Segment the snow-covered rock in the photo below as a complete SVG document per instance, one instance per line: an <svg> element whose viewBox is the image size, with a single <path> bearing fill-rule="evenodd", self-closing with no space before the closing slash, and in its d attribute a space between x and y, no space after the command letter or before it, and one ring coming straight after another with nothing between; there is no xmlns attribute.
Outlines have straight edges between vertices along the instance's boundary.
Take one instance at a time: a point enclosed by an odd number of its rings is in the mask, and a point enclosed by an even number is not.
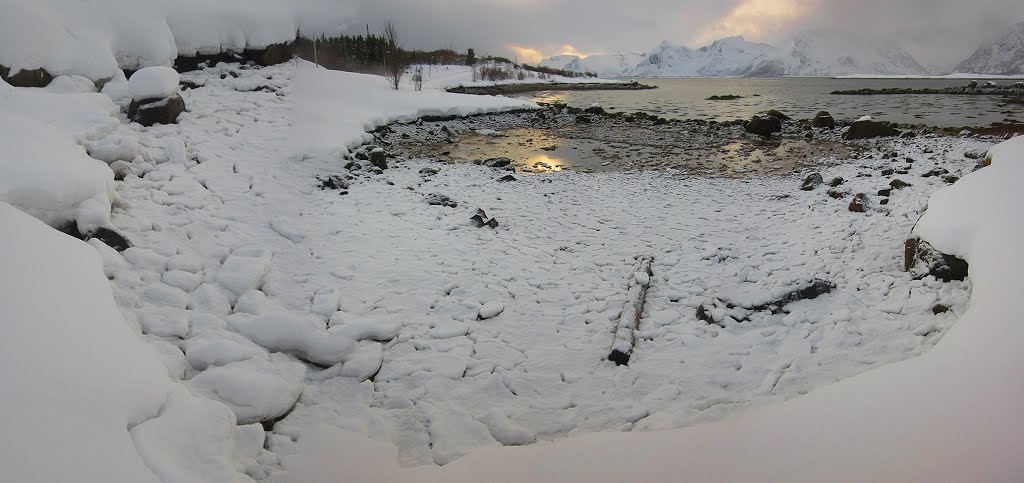
<svg viewBox="0 0 1024 483"><path fill-rule="evenodd" d="M164 66L153 66L137 70L128 80L128 88L132 98L136 101L146 99L170 97L179 91L179 75L173 68Z"/></svg>
<svg viewBox="0 0 1024 483"><path fill-rule="evenodd" d="M269 360L260 357L209 368L187 382L189 387L198 394L224 403L231 408L240 424L250 424L274 419L284 414L295 404L302 392L305 366L281 354L272 354Z"/></svg>
<svg viewBox="0 0 1024 483"><path fill-rule="evenodd" d="M98 94L56 94L45 92L29 92L12 88L0 80L0 131L4 135L3 154L0 158L0 201L7 202L55 227L74 222L83 234L109 223L110 204L115 199L113 174L105 164L89 157L76 140L99 130L109 129L118 122L111 114L118 109L105 96Z"/></svg>

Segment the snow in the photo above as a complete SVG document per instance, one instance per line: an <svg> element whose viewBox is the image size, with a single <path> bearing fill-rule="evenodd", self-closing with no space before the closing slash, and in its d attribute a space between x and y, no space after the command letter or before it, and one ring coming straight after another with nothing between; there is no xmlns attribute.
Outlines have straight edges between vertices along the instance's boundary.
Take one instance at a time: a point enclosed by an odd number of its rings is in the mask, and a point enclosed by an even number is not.
<svg viewBox="0 0 1024 483"><path fill-rule="evenodd" d="M179 91L179 75L173 68L164 66L153 66L141 69L134 73L128 80L128 88L133 100L139 100L170 97Z"/></svg>
<svg viewBox="0 0 1024 483"><path fill-rule="evenodd" d="M0 202L0 225L5 229L0 241L0 317L9 333L2 341L4 391L0 397L0 407L8 416L2 450L5 478L17 481L86 481L187 482L210 478L216 481L250 481L234 470L230 451L234 440L234 416L221 404L199 399L169 379L167 370L154 349L144 342L122 318L103 273L99 258L90 246L65 236L7 204Z"/></svg>
<svg viewBox="0 0 1024 483"><path fill-rule="evenodd" d="M343 147L353 148L363 143L367 131L394 121L409 120L428 115L467 115L521 108L537 107L533 103L522 100L486 96L456 95L439 92L444 86L451 85L451 81L441 75L425 78L423 91L415 92L408 86L395 93L381 77L340 72L317 68L312 63L298 62L292 86L295 92L295 117L301 122L294 133L292 148L310 155L328 150L338 152L338 143L331 140L344 139ZM453 66L450 71L461 77L469 75L469 67L462 68ZM429 89L427 83L437 81Z"/></svg>
<svg viewBox="0 0 1024 483"><path fill-rule="evenodd" d="M692 49L665 41L645 55L621 54L606 56L592 56L581 59L552 58L544 62L548 65L560 65L570 71L592 71L604 76L623 77L825 77L860 74L872 76L896 74L903 75L924 75L929 73L906 52L898 48L881 45L878 39L862 40L835 32L815 31L803 31L795 34L781 46L750 42L739 36L720 39L700 48Z"/></svg>
<svg viewBox="0 0 1024 483"><path fill-rule="evenodd" d="M969 57L956 66L954 72L977 72L989 74L1010 74L1019 76L1024 75L1024 22L1020 22L999 33L997 37L991 41L983 44Z"/></svg>
<svg viewBox="0 0 1024 483"><path fill-rule="evenodd" d="M55 227L75 222L82 233L88 232L108 223L111 204L115 198L113 176L104 163L90 158L82 147L75 142L77 137L87 137L110 129L118 122L112 115L117 109L105 96L98 94L61 94L13 89L0 80L0 130L5 136L5 155L0 158L0 201L7 202Z"/></svg>
<svg viewBox="0 0 1024 483"><path fill-rule="evenodd" d="M498 474L510 481L580 479L590 481L619 481L625 479L704 481L820 481L840 479L855 481L933 481L938 480L1011 481L1024 472L1016 453L1024 423L1014 410L1024 399L1022 386L1012 383L1023 375L1017 345L1023 335L1013 297L1022 289L1018 275L1024 264L1018 245L1024 234L1014 202L1018 182L1024 174L1024 144L1018 138L994 148L993 164L932 195L927 212L913 231L940 249L968 258L974 290L970 307L933 350L921 356L864 373L783 404L771 406L726 421L659 433L598 433L520 448L490 448L476 451L444 467L396 468L373 477L409 481L474 481ZM299 443L298 456L285 460L295 481L328 481L314 473L328 474L346 464L331 458L323 448L351 444L353 435L324 428ZM361 455L361 460L388 461L391 449L377 448L372 455Z"/></svg>
<svg viewBox="0 0 1024 483"><path fill-rule="evenodd" d="M121 69L135 70L152 66L170 66L178 55L213 54L225 51L239 52L245 49L261 49L273 44L293 41L299 32L308 35L337 32L352 15L354 7L324 0L283 1L279 0L205 2L201 0L101 0L86 2L63 0L41 0L37 1L1 0L0 7L4 14L0 21L0 64L12 68L12 73L24 69L43 68L53 75L79 75L94 81L112 78Z"/></svg>
<svg viewBox="0 0 1024 483"><path fill-rule="evenodd" d="M318 188L317 176L342 174L357 145L376 142L368 130L399 119L411 123L395 130L439 129L413 120L422 114L459 115L535 107L516 99L388 89L383 78L327 71L298 61L264 69L222 65L183 76L204 86L182 92L190 108L175 126L119 125L105 96L0 87L5 117L35 120L34 131L0 130L13 146L23 132L77 154L68 163L109 169L85 151L131 168L116 192L119 210L98 210L136 246L119 254L96 240L84 245L1 203L0 258L0 312L18 326L3 352L10 382L0 404L16 417L2 459L13 479L71 481L246 481L246 474L271 481L404 480L560 479L831 480L837 474L857 480L1008 479L1017 471L1019 376L1013 342L1019 334L1010 302L1021 287L1009 274L1022 264L1014 248L1024 234L1012 211L1012 181L1021 177L1019 140L992 150L995 163L933 196L916 233L972 261L971 282L916 281L900 269L902 242L942 180L924 177L894 195L892 205L856 215L822 193L798 191L799 176L714 180L652 171L595 175L565 171L496 185L491 167L396 159L384 174L353 174L348 195ZM818 275L837 283L833 293L738 323L723 309L721 327L695 320L696 305L710 299L761 301ZM650 284L633 361L622 368L606 360L629 280ZM974 167L962 152L989 147L984 140L922 138L892 141L898 152L964 175ZM890 162L866 159L822 168L825 177L844 176L849 190L875 190L881 178L856 176ZM467 222L478 207L501 219L500 229L479 230ZM422 197L431 192L452 193L459 207L427 206ZM630 275L638 255L653 255L652 275ZM948 305L953 313L932 315L933 303ZM450 129L470 131L462 121L451 121ZM265 435L255 423L274 424Z"/></svg>

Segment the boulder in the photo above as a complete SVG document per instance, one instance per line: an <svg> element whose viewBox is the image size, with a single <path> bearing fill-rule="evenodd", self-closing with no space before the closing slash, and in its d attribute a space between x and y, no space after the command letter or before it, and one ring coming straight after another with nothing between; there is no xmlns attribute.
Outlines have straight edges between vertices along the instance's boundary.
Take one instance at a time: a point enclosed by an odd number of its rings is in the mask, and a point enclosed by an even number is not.
<svg viewBox="0 0 1024 483"><path fill-rule="evenodd" d="M912 186L912 185L903 181L898 179L895 179L890 182L890 185L891 189L897 190Z"/></svg>
<svg viewBox="0 0 1024 483"><path fill-rule="evenodd" d="M866 212L867 208L868 200L866 193L858 193L851 202L849 206L849 211L853 212L862 213Z"/></svg>
<svg viewBox="0 0 1024 483"><path fill-rule="evenodd" d="M811 191L813 190L824 182L823 176L819 173L813 173L805 178L801 184L800 189L804 191Z"/></svg>
<svg viewBox="0 0 1024 483"><path fill-rule="evenodd" d="M748 123L746 126L746 132L759 135L763 137L770 137L772 133L781 132L782 128L782 124L779 118L772 116L754 116Z"/></svg>
<svg viewBox="0 0 1024 483"><path fill-rule="evenodd" d="M835 177L830 181L829 185L834 188L839 186L843 184L845 182L844 178L840 177Z"/></svg>
<svg viewBox="0 0 1024 483"><path fill-rule="evenodd" d="M851 125L847 132L843 134L843 139L848 140L867 139L881 137L891 137L900 135L900 131L884 123L871 120L858 120Z"/></svg>
<svg viewBox="0 0 1024 483"><path fill-rule="evenodd" d="M185 105L184 101L180 95L176 94L170 97L133 100L129 106L128 113L128 117L130 121L139 123L144 126L151 126L157 124L175 124L180 114L185 111Z"/></svg>
<svg viewBox="0 0 1024 483"><path fill-rule="evenodd" d="M495 168L504 168L510 166L512 162L511 158L504 157L496 157L494 158L490 158L482 162L483 165L488 167Z"/></svg>
<svg viewBox="0 0 1024 483"><path fill-rule="evenodd" d="M816 128L822 128L833 129L836 124L835 119L826 111L820 111L815 116L812 121L812 126Z"/></svg>
<svg viewBox="0 0 1024 483"><path fill-rule="evenodd" d="M384 169L388 169L388 165L386 159L386 155L385 151L381 148L376 148L369 153L369 160L373 165L382 170Z"/></svg>
<svg viewBox="0 0 1024 483"><path fill-rule="evenodd" d="M0 78L12 86L17 87L46 87L53 80L53 76L45 70L41 68L29 70L22 69L11 76L9 67L0 65Z"/></svg>
<svg viewBox="0 0 1024 483"><path fill-rule="evenodd" d="M445 195L437 193L431 193L426 196L425 200L429 205L442 206L453 208L456 208L458 205L456 201Z"/></svg>
<svg viewBox="0 0 1024 483"><path fill-rule="evenodd" d="M911 273L917 279L930 275L940 280L948 282L953 280L962 281L968 276L968 263L964 260L955 256L941 253L924 240L918 237L913 237L905 241L905 270Z"/></svg>
<svg viewBox="0 0 1024 483"><path fill-rule="evenodd" d="M792 119L780 111L773 109L767 111L765 115L770 117L774 117L782 121L786 121Z"/></svg>

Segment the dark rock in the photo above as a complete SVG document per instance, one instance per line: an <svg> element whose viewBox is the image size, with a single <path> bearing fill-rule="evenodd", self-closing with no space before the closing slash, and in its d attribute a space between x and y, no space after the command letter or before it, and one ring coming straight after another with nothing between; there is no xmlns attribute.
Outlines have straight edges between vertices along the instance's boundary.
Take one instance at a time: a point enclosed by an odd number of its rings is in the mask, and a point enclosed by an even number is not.
<svg viewBox="0 0 1024 483"><path fill-rule="evenodd" d="M833 129L836 124L835 119L826 111L821 111L812 119L812 126L816 128L822 128Z"/></svg>
<svg viewBox="0 0 1024 483"><path fill-rule="evenodd" d="M496 157L494 158L490 158L482 162L483 165L488 167L495 168L504 168L510 166L512 162L511 158L504 157Z"/></svg>
<svg viewBox="0 0 1024 483"><path fill-rule="evenodd" d="M592 123L592 121L590 117L581 115L577 115L574 121L578 124L588 124Z"/></svg>
<svg viewBox="0 0 1024 483"><path fill-rule="evenodd" d="M912 131L906 131L902 133L898 136L902 139L910 139L914 138L918 135Z"/></svg>
<svg viewBox="0 0 1024 483"><path fill-rule="evenodd" d="M912 273L916 279L922 278L929 275L933 276L937 279L948 282L953 280L962 281L967 277L969 267L966 261L955 256L941 253L925 241L918 237L913 237L905 241L905 270Z"/></svg>
<svg viewBox="0 0 1024 483"><path fill-rule="evenodd" d="M937 304L933 306L932 311L934 315L937 315L949 312L950 308L944 305L940 304Z"/></svg>
<svg viewBox="0 0 1024 483"><path fill-rule="evenodd" d="M745 128L746 132L764 137L770 137L772 133L781 132L782 128L781 120L779 118L771 116L764 117L760 116L754 116L748 123Z"/></svg>
<svg viewBox="0 0 1024 483"><path fill-rule="evenodd" d="M510 174L497 179L498 182L508 182L517 181L517 178Z"/></svg>
<svg viewBox="0 0 1024 483"><path fill-rule="evenodd" d="M349 170L352 171L361 170L363 166L359 163L355 161L351 161L344 165L344 168Z"/></svg>
<svg viewBox="0 0 1024 483"><path fill-rule="evenodd" d="M121 252L131 247L131 243L122 235L112 229L104 227L101 227L86 235L84 240L97 239L119 252Z"/></svg>
<svg viewBox="0 0 1024 483"><path fill-rule="evenodd" d="M880 206L881 205L888 205L890 201L890 199L889 198L885 198L879 201Z"/></svg>
<svg viewBox="0 0 1024 483"><path fill-rule="evenodd" d="M652 126L659 126L664 125L669 123L669 120L665 118L658 117L653 120Z"/></svg>
<svg viewBox="0 0 1024 483"><path fill-rule="evenodd" d="M60 231L84 241L95 239L102 241L103 243L119 252L121 252L131 247L131 243L122 235L113 229L105 227L101 227L89 233L83 234L79 231L76 224L72 223L59 229Z"/></svg>
<svg viewBox="0 0 1024 483"><path fill-rule="evenodd" d="M10 74L10 70L7 66L0 65L0 78L12 86L17 87L46 87L53 80L53 76L45 70L41 68L28 70L23 69L12 75Z"/></svg>
<svg viewBox="0 0 1024 483"><path fill-rule="evenodd" d="M180 95L174 93L173 97L146 99L131 102L128 109L128 117L130 121L138 123L144 126L151 126L157 124L175 124L179 115L186 110L184 101Z"/></svg>
<svg viewBox="0 0 1024 483"><path fill-rule="evenodd" d="M179 82L179 88L182 90L186 90L197 89L204 86L206 84L201 84L194 81L181 79Z"/></svg>
<svg viewBox="0 0 1024 483"><path fill-rule="evenodd" d="M449 197L445 195L437 193L433 193L426 195L425 200L429 205L442 206L453 208L455 208L458 206L457 202L453 200Z"/></svg>
<svg viewBox="0 0 1024 483"><path fill-rule="evenodd" d="M877 195L881 197L887 197L891 196L892 189L890 188L888 189L883 189L878 191Z"/></svg>
<svg viewBox="0 0 1024 483"><path fill-rule="evenodd" d="M849 211L853 212L862 213L866 212L867 208L868 200L867 195L863 193L857 193L854 197L849 206Z"/></svg>
<svg viewBox="0 0 1024 483"><path fill-rule="evenodd" d="M912 186L912 185L903 181L898 179L895 179L890 182L890 187L895 190L897 190Z"/></svg>
<svg viewBox="0 0 1024 483"><path fill-rule="evenodd" d="M855 121L842 137L845 140L869 139L870 138L899 136L900 131L884 123L870 120Z"/></svg>
<svg viewBox="0 0 1024 483"><path fill-rule="evenodd" d="M846 194L845 192L838 190L831 189L827 191L828 196L835 199L841 199L845 198Z"/></svg>
<svg viewBox="0 0 1024 483"><path fill-rule="evenodd" d="M792 119L790 117L775 109L772 109L767 111L765 115L770 117L774 117L782 121L787 121Z"/></svg>
<svg viewBox="0 0 1024 483"><path fill-rule="evenodd" d="M706 100L715 101L724 101L740 99L744 96L736 95L714 95L707 98Z"/></svg>
<svg viewBox="0 0 1024 483"><path fill-rule="evenodd" d="M438 174L439 172L440 171L436 168L430 167L424 167L419 170L419 174L424 177L432 176Z"/></svg>
<svg viewBox="0 0 1024 483"><path fill-rule="evenodd" d="M891 168L886 168L881 170L881 175L884 176L890 176L895 173L895 170Z"/></svg>
<svg viewBox="0 0 1024 483"><path fill-rule="evenodd" d="M354 154L355 159L360 160L367 161L369 160L369 156L367 152L363 151L359 151Z"/></svg>
<svg viewBox="0 0 1024 483"><path fill-rule="evenodd" d="M935 168L921 175L925 178L936 176L942 176L948 174L949 172L948 170L940 168Z"/></svg>
<svg viewBox="0 0 1024 483"><path fill-rule="evenodd" d="M590 107L585 109L584 112L592 114L600 115L604 115L605 111L602 107L598 106L592 106Z"/></svg>
<svg viewBox="0 0 1024 483"><path fill-rule="evenodd" d="M823 183L824 179L820 173L813 173L805 178L801 184L800 189L804 191L809 191L813 190Z"/></svg>
<svg viewBox="0 0 1024 483"><path fill-rule="evenodd" d="M956 183L960 179L958 176L952 175L942 176L943 181L947 183L948 184L952 184Z"/></svg>
<svg viewBox="0 0 1024 483"><path fill-rule="evenodd" d="M332 175L325 178L319 178L320 182L320 187L323 191L325 189L340 190L348 190L351 184L343 177L336 175Z"/></svg>
<svg viewBox="0 0 1024 483"><path fill-rule="evenodd" d="M829 186L834 188L839 186L843 184L845 181L842 177L835 177L829 182Z"/></svg>
<svg viewBox="0 0 1024 483"><path fill-rule="evenodd" d="M376 167L382 170L388 169L388 166L386 158L386 154L384 150L380 148L378 148L371 151L369 155L369 161Z"/></svg>
<svg viewBox="0 0 1024 483"><path fill-rule="evenodd" d="M470 220L473 225L478 228L489 227L493 229L497 228L499 224L495 217L489 218L483 209L478 208L476 213Z"/></svg>

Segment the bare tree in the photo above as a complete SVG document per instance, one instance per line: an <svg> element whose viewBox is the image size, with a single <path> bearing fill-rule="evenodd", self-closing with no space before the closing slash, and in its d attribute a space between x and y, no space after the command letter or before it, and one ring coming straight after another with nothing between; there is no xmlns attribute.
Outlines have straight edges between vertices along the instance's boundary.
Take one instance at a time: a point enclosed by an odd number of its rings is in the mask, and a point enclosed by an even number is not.
<svg viewBox="0 0 1024 483"><path fill-rule="evenodd" d="M403 76L407 67L407 61L401 48L401 41L397 29L397 25L393 20L389 19L384 22L381 31L382 35L386 45L385 74L392 88L398 90Z"/></svg>

